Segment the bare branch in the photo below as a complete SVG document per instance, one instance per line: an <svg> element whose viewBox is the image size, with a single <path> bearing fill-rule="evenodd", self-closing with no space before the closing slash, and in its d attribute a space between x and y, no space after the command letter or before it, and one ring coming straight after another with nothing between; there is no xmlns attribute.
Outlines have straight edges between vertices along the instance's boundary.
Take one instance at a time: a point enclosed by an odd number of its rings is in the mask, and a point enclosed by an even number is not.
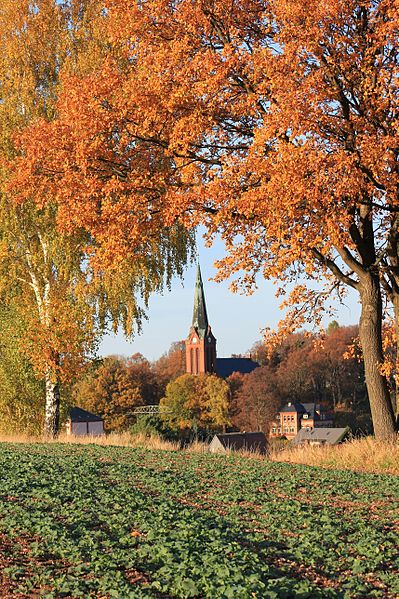
<svg viewBox="0 0 399 599"><path fill-rule="evenodd" d="M312 248L312 252L315 257L319 263L326 267L336 276L338 280L347 285L357 290L359 283L341 270L333 260L325 256L316 248Z"/></svg>

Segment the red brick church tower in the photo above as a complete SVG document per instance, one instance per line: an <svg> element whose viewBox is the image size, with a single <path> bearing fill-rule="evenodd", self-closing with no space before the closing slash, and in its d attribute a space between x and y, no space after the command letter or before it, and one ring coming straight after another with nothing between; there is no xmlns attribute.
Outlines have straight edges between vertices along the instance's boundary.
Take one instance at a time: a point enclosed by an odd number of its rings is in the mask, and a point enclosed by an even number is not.
<svg viewBox="0 0 399 599"><path fill-rule="evenodd" d="M186 372L191 374L216 373L216 339L213 335L208 320L200 267L198 264L194 300L193 319L188 338L186 340Z"/></svg>

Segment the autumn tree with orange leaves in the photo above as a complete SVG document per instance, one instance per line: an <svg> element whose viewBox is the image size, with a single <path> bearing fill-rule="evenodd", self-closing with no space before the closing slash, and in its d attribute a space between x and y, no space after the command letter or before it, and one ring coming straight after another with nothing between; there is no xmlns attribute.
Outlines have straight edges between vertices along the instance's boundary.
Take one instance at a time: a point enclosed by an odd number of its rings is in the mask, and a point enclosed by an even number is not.
<svg viewBox="0 0 399 599"><path fill-rule="evenodd" d="M38 122L20 139L21 161L15 165L12 188L16 202L32 196L41 208L49 196L57 199L59 223L68 230L84 228L96 240L95 261L109 267L123 254L146 244L165 226L181 222L190 227L204 222L210 237L220 233L229 253L219 264L220 278L244 271L243 289L252 288L256 272L282 281L282 287L301 276L312 281L327 280L325 291L317 294L301 284L288 298L288 332L309 318L319 320L324 301L335 291L341 296L348 286L357 292L361 303L360 336L375 434L379 439L393 437L397 426L383 371L382 316L384 300L399 322L398 73L398 1L386 0L333 0L327 4L314 0L205 0L201 2L154 0L142 3L107 0L98 20L109 50L100 67L77 75L65 69L56 120Z"/></svg>
<svg viewBox="0 0 399 599"><path fill-rule="evenodd" d="M21 130L38 121L49 126L56 116L56 102L60 87L60 70L82 77L93 69L100 67L108 50L101 37L99 16L103 7L101 0L71 0L61 3L56 0L2 0L0 8L0 38L2 50L0 61L0 291L3 303L18 307L26 326L19 350L28 358L35 371L37 378L45 382L45 405L44 434L55 437L59 429L60 387L62 383L71 382L93 352L100 336L106 327L123 328L128 336L138 330L149 295L154 290L161 290L175 272L181 273L192 245L182 227L176 225L169 230L163 230L130 252L129 260L120 253L116 269L106 272L89 261L96 242L85 228L72 227L59 229L58 222L65 221L65 213L61 215L51 186L41 190L41 203L37 202L37 190L27 185L21 201L15 201L10 173L15 169L19 157L18 140ZM36 149L44 151L46 139ZM79 197L77 186L73 192Z"/></svg>
<svg viewBox="0 0 399 599"><path fill-rule="evenodd" d="M281 405L281 398L278 387L276 373L268 366L263 366L256 369L248 375L243 375L242 385L233 396L234 400L232 408L233 415L232 422L234 426L241 430L262 431L268 434L270 430L270 426L273 421Z"/></svg>
<svg viewBox="0 0 399 599"><path fill-rule="evenodd" d="M186 369L186 361L185 340L173 342L168 351L159 357L154 364L154 370L161 386L165 387L170 381L174 380L185 373Z"/></svg>
<svg viewBox="0 0 399 599"><path fill-rule="evenodd" d="M162 392L159 387L157 377L149 362L140 354L136 354L127 359L120 356L109 356L105 358L79 381L75 385L73 391L73 397L76 404L103 417L105 421L107 431L122 431L127 429L137 420L133 410L138 406L158 403Z"/></svg>

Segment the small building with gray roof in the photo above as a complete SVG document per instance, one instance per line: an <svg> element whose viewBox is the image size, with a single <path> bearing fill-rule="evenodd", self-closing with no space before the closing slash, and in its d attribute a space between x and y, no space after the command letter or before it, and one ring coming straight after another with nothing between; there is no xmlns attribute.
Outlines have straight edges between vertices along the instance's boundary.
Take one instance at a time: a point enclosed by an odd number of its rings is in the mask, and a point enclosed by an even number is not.
<svg viewBox="0 0 399 599"><path fill-rule="evenodd" d="M209 451L213 453L224 453L228 451L244 451L255 452L263 454L267 454L267 442L265 434L262 432L239 432L235 433L230 433L216 434L213 438L209 446Z"/></svg>
<svg viewBox="0 0 399 599"><path fill-rule="evenodd" d="M316 428L311 430L301 429L294 438L291 443L294 445L336 445L342 442L348 435L350 431L349 426L344 428Z"/></svg>
<svg viewBox="0 0 399 599"><path fill-rule="evenodd" d="M66 435L84 436L87 435L97 436L105 434L104 427L104 419L79 407L74 407L69 410L69 416L66 423Z"/></svg>

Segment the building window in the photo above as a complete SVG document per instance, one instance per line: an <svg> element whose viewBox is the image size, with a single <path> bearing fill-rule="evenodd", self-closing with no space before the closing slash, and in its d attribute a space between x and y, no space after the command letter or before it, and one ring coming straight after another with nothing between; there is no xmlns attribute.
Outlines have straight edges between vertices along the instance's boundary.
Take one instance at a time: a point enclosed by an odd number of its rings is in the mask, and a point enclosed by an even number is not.
<svg viewBox="0 0 399 599"><path fill-rule="evenodd" d="M276 427L273 427L272 430L273 433L276 433Z"/></svg>
<svg viewBox="0 0 399 599"><path fill-rule="evenodd" d="M293 433L294 432L294 428L292 427L290 427L290 432Z"/></svg>
<svg viewBox="0 0 399 599"><path fill-rule="evenodd" d="M198 374L199 372L199 348L191 348L190 353L191 373L194 374Z"/></svg>

